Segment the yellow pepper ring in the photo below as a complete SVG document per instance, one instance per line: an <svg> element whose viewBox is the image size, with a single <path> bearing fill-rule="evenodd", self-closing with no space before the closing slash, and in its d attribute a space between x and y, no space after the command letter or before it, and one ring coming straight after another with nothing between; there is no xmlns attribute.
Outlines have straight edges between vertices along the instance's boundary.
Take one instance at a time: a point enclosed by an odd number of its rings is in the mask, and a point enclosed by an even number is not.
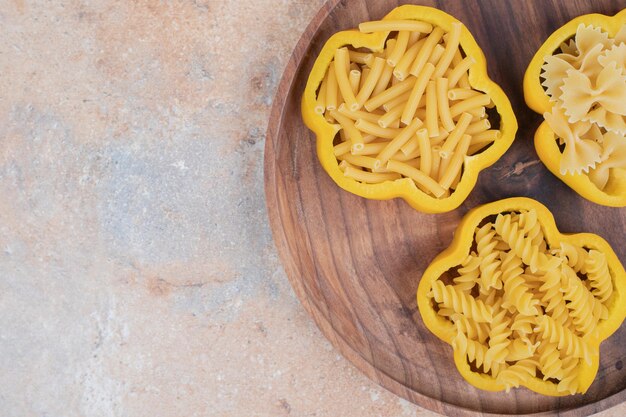
<svg viewBox="0 0 626 417"><path fill-rule="evenodd" d="M525 100L527 104L531 109L540 114L551 111L552 105L548 96L541 85L540 76L545 57L551 55L560 48L561 44L574 36L578 27L581 23L601 28L608 33L610 37L614 37L622 25L626 23L626 9L613 16L609 16L598 14L591 14L580 16L572 20L557 30L546 40L533 57L525 73L523 85ZM614 169L614 175L604 191L597 188L586 174L560 174L560 163L562 156L557 144L555 134L544 120L535 133L534 144L539 157L550 171L584 198L601 205L616 207L626 206L626 170L622 170L618 173Z"/></svg>
<svg viewBox="0 0 626 417"><path fill-rule="evenodd" d="M626 273L618 258L608 243L598 235L587 233L563 234L558 231L553 215L544 205L532 199L521 197L515 197L490 203L474 208L467 213L458 226L453 240L450 246L436 257L423 274L417 292L418 307L426 327L442 340L451 345L456 332L454 325L436 312L431 304L428 294L434 282L448 270L458 265L459 261L467 257L473 242L475 229L485 218L502 213L524 210L535 209L549 247L559 246L563 242L600 251L606 255L609 268L615 277L613 302L608 306L609 318L598 325L598 336L588 340L596 349L600 343L616 331L626 317ZM495 391L505 390L504 386L497 383L495 378L488 375L472 371L464 355L455 351L454 360L458 370L467 381L476 387L484 390ZM595 378L599 364L599 355L592 355L592 363L589 365L583 362L578 377L579 388L584 391L589 387ZM562 396L568 393L558 392L555 384L538 378L532 378L524 386L541 394L553 396Z"/></svg>
<svg viewBox="0 0 626 417"><path fill-rule="evenodd" d="M318 157L324 169L340 187L350 192L366 198L383 200L398 197L405 199L414 209L430 213L446 212L457 208L467 197L476 183L479 172L497 161L511 145L517 130L517 122L509 101L501 88L488 78L485 56L468 30L463 26L460 40L460 44L466 55L474 58L476 62L469 70L469 80L472 88L482 91L490 96L501 118L500 125L501 137L494 142L492 146L479 154L466 157L465 171L456 189L449 197L438 199L419 190L411 179L407 178L376 184L365 184L345 176L339 168L338 162L333 152L333 141L339 129L338 125L329 124L322 115L315 112L316 100L316 92L333 58L336 49L349 45L355 48L365 47L375 52L382 51L389 32L362 33L357 30L342 31L331 36L322 49L315 62L308 79L302 99L301 108L304 122L316 134ZM410 19L424 21L440 27L449 32L457 19L440 10L423 6L405 5L394 9L383 19Z"/></svg>

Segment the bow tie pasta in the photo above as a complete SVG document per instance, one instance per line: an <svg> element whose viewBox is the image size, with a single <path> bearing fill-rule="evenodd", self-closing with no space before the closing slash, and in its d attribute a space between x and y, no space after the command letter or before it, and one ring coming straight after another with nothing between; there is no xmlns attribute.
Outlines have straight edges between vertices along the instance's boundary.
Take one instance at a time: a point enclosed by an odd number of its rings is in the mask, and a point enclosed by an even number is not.
<svg viewBox="0 0 626 417"><path fill-rule="evenodd" d="M562 144L563 157L560 162L561 174L587 174L597 188L604 189L608 181L611 169L626 169L626 42L626 24L614 38L598 27L581 23L577 28L575 36L568 42L563 43L556 53L546 57L541 72L542 84L553 105L551 111L543 113L545 119Z"/></svg>

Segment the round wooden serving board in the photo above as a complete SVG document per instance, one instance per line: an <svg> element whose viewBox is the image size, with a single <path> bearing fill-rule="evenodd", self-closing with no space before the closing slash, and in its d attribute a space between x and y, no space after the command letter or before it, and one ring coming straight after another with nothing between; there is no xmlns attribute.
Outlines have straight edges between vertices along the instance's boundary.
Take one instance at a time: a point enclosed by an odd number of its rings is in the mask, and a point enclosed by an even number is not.
<svg viewBox="0 0 626 417"><path fill-rule="evenodd" d="M357 26L359 22L379 19L403 1L330 0L317 14L300 39L287 66L274 102L265 146L265 189L270 221L276 246L295 292L324 334L340 352L369 377L394 393L424 407L447 415L559 413L563 415L588 415L626 400L626 330L624 326L601 345L601 362L597 378L586 394L557 398L542 396L525 389L514 389L510 393L481 391L466 383L454 367L451 348L426 330L417 309L415 293L422 273L433 258L449 245L459 220L471 208L484 203L513 196L528 196L545 204L553 212L561 232L594 232L607 239L622 261L626 263L624 237L626 210L599 206L583 199L550 173L538 159L531 140L541 118L525 106L522 89L523 74L532 56L549 34L574 17L589 13L614 14L626 5L623 0L525 0L467 0L425 1L416 3L439 8L461 20L474 36L486 55L490 77L501 86L511 101L520 126L514 144L496 164L481 173L476 187L462 206L453 212L437 215L418 213L402 200L376 201L358 197L340 189L323 170L316 155L314 134L304 126L300 111L300 100L310 70L325 41L335 32Z"/></svg>

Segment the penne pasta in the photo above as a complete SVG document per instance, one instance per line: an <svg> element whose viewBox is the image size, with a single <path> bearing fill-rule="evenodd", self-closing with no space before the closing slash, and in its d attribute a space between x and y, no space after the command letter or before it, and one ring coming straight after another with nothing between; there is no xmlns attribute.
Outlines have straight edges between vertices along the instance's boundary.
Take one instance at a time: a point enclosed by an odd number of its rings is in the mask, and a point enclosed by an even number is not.
<svg viewBox="0 0 626 417"><path fill-rule="evenodd" d="M457 88L453 89L450 89L447 94L449 99L454 101L458 100L462 100L476 96L482 94L481 92L474 90L466 88Z"/></svg>
<svg viewBox="0 0 626 417"><path fill-rule="evenodd" d="M487 130L476 134L472 136L471 145L481 144L486 144L492 142L496 140L501 136L501 132L498 130Z"/></svg>
<svg viewBox="0 0 626 417"><path fill-rule="evenodd" d="M387 181L392 181L401 178L400 174L395 172L383 173L377 173L364 171L352 166L346 166L344 170L344 175L358 181L370 183L381 183Z"/></svg>
<svg viewBox="0 0 626 417"><path fill-rule="evenodd" d="M401 147L400 151L405 155L409 155L414 152L417 151L419 155L419 141L416 135L414 135Z"/></svg>
<svg viewBox="0 0 626 417"><path fill-rule="evenodd" d="M423 46L418 53L418 54L410 69L409 73L416 76L420 73L431 55L434 48L440 41L444 33L440 27L435 27L427 38Z"/></svg>
<svg viewBox="0 0 626 417"><path fill-rule="evenodd" d="M429 63L436 65L445 51L444 47L438 44L434 48L430 56L427 61Z"/></svg>
<svg viewBox="0 0 626 417"><path fill-rule="evenodd" d="M355 166L344 160L342 160L339 164L339 169L343 172L345 172L345 170L347 167L356 168Z"/></svg>
<svg viewBox="0 0 626 417"><path fill-rule="evenodd" d="M405 53L407 48L409 37L409 31L399 31L393 51L391 53L387 59L387 64L392 67L395 67L401 58Z"/></svg>
<svg viewBox="0 0 626 417"><path fill-rule="evenodd" d="M388 111L397 106L401 104L402 104L406 103L411 93L412 92L408 91L399 96L383 104L382 108L386 111Z"/></svg>
<svg viewBox="0 0 626 417"><path fill-rule="evenodd" d="M436 79L436 86L437 102L439 117L445 130L449 132L453 130L455 126L454 122L450 114L450 110L448 98L447 93L448 92L449 80L446 78L440 78L442 77Z"/></svg>
<svg viewBox="0 0 626 417"><path fill-rule="evenodd" d="M387 164L387 169L405 176L412 179L416 184L420 185L430 192L436 197L442 196L446 190L430 177L426 175L419 169L406 163L390 160Z"/></svg>
<svg viewBox="0 0 626 417"><path fill-rule="evenodd" d="M473 135L483 132L491 128L491 125L488 119L482 119L480 120L470 124L467 128L465 132L466 134Z"/></svg>
<svg viewBox="0 0 626 417"><path fill-rule="evenodd" d="M444 76L443 75L450 65L455 54L459 49L459 44L462 27L462 24L459 22L453 22L452 26L447 38L446 43L445 51L439 60L435 69L434 76L435 78Z"/></svg>
<svg viewBox="0 0 626 417"><path fill-rule="evenodd" d="M326 97L326 110L333 110L337 109L338 103L338 96L337 98L338 88L337 83L335 75L335 70L334 65L331 65L328 70L327 90Z"/></svg>
<svg viewBox="0 0 626 417"><path fill-rule="evenodd" d="M432 162L432 153L431 148L430 141L428 137L428 133L426 129L419 129L416 133L418 140L419 145L419 149L421 157L420 169L424 174L429 175L431 170Z"/></svg>
<svg viewBox="0 0 626 417"><path fill-rule="evenodd" d="M364 83L368 76L371 70L369 67L363 67L362 71L361 76L359 87L359 92L363 87ZM357 100L358 102L358 97Z"/></svg>
<svg viewBox="0 0 626 417"><path fill-rule="evenodd" d="M439 154L440 150L440 146L434 146L432 147L431 148L431 170L429 175L433 178L437 178L441 161L441 158Z"/></svg>
<svg viewBox="0 0 626 417"><path fill-rule="evenodd" d="M358 150L349 150L354 155L378 155L382 150L386 146L387 142L373 142L365 144L363 148Z"/></svg>
<svg viewBox="0 0 626 417"><path fill-rule="evenodd" d="M454 88L463 75L467 75L467 73L471 67L476 61L473 57L467 56L451 70L449 76L448 75L449 81L449 87Z"/></svg>
<svg viewBox="0 0 626 417"><path fill-rule="evenodd" d="M383 128L376 124L367 121L363 119L359 119L355 122L354 126L360 131L374 135L378 137L388 139L392 139L400 133L400 129L388 128Z"/></svg>
<svg viewBox="0 0 626 417"><path fill-rule="evenodd" d="M381 74L375 87L372 93L375 96L386 90L388 88L393 75L393 70L394 68L390 66L385 62L385 64Z"/></svg>
<svg viewBox="0 0 626 417"><path fill-rule="evenodd" d="M461 169L466 155L469 148L471 137L468 135L463 135L463 136L444 174L439 183L443 189L449 189L453 181L457 174Z"/></svg>
<svg viewBox="0 0 626 417"><path fill-rule="evenodd" d="M361 149L364 144L363 138L360 131L355 127L355 123L349 118L343 115L337 111L334 110L330 112L332 116L341 126L344 130L348 140L349 140L351 145L351 149Z"/></svg>
<svg viewBox="0 0 626 417"><path fill-rule="evenodd" d="M380 127L385 128L390 126L391 124L400 119L400 117L404 109L404 103L400 103L399 105L390 110L378 119L378 123Z"/></svg>
<svg viewBox="0 0 626 417"><path fill-rule="evenodd" d="M411 123L402 130L398 135L394 137L380 153L376 158L377 159L376 166L377 168L385 165L390 158L397 152L398 152L403 145L415 134L417 130L423 123L418 119L414 119Z"/></svg>
<svg viewBox="0 0 626 417"><path fill-rule="evenodd" d="M460 181L462 173L463 170L461 168L457 173L450 186L450 189L456 190L457 186ZM468 152L469 154L469 149Z"/></svg>
<svg viewBox="0 0 626 417"><path fill-rule="evenodd" d="M435 137L439 136L438 109L435 81L428 81L426 89L426 127L429 133L429 137Z"/></svg>
<svg viewBox="0 0 626 417"><path fill-rule="evenodd" d="M351 49L349 52L349 57L351 62L354 62L358 64L365 64L368 59L372 59L369 57L367 57L372 55L371 53L352 51Z"/></svg>
<svg viewBox="0 0 626 417"><path fill-rule="evenodd" d="M339 157L339 156L350 152L350 142L346 141L334 146L333 151L335 157Z"/></svg>
<svg viewBox="0 0 626 417"><path fill-rule="evenodd" d="M419 31L410 31L409 34L408 47L410 47L414 45L420 38L421 34Z"/></svg>
<svg viewBox="0 0 626 417"><path fill-rule="evenodd" d="M368 111L372 111L380 107L387 102L412 89L416 81L416 78L407 78L406 80L402 81L396 85L392 86L365 102L364 106Z"/></svg>
<svg viewBox="0 0 626 417"><path fill-rule="evenodd" d="M445 33L442 28L429 26L427 32L408 29L418 23L425 29L424 22L414 21L385 21L379 22L367 22L362 25L366 31L393 32L380 52L354 51L345 46L337 49L317 92L314 111L325 119L337 132L333 151L340 169L346 177L365 183L373 184L405 178L410 179L424 193L439 198L449 197L462 179L465 157L483 150L500 137L500 131L492 128L486 109L493 105L489 96L470 87L468 73L477 59L463 55L459 43L460 34L464 27L458 22L453 23L450 32Z"/></svg>
<svg viewBox="0 0 626 417"><path fill-rule="evenodd" d="M363 119L373 123L377 123L381 115L373 113L367 112L361 110L351 111L346 108L345 104L340 104L338 112L354 121L359 119Z"/></svg>
<svg viewBox="0 0 626 417"><path fill-rule="evenodd" d="M452 152L457 146L458 143L464 134L471 120L472 116L468 113L463 113L456 125L441 147L440 156L445 159L449 158L451 156Z"/></svg>
<svg viewBox="0 0 626 417"><path fill-rule="evenodd" d="M450 107L450 113L453 118L460 115L464 112L468 112L472 110L482 106L486 106L491 100L489 96L481 93L480 95L474 96L456 103Z"/></svg>
<svg viewBox="0 0 626 417"><path fill-rule="evenodd" d="M320 85L319 91L317 97L315 112L318 114L323 115L326 108L326 98L328 78L328 70Z"/></svg>
<svg viewBox="0 0 626 417"><path fill-rule="evenodd" d="M358 110L359 106L356 101L356 99L349 82L348 76L347 65L349 68L349 55L346 47L335 49L335 57L334 61L335 75L337 80L337 84L347 106L351 110Z"/></svg>
<svg viewBox="0 0 626 417"><path fill-rule="evenodd" d="M430 33L433 29L432 25L426 22L411 20L382 20L378 21L363 22L359 24L359 31L366 33L376 32L397 31L416 31L422 33Z"/></svg>
<svg viewBox="0 0 626 417"><path fill-rule="evenodd" d="M407 50L402 57L398 62L393 71L393 75L398 79L402 81L409 75L409 68L415 59L420 49L426 41L426 39L423 39L413 45L409 48Z"/></svg>
<svg viewBox="0 0 626 417"><path fill-rule="evenodd" d="M382 74L385 63L384 58L376 57L366 80L361 90L360 90L355 98L359 106L360 109L370 97Z"/></svg>
<svg viewBox="0 0 626 417"><path fill-rule="evenodd" d="M437 176L437 181L441 181L452 159L452 158L443 159L443 157L440 161L440 163Z"/></svg>
<svg viewBox="0 0 626 417"><path fill-rule="evenodd" d="M360 81L361 77L361 71L359 70L351 70L349 74L349 81L353 94L357 94L359 90Z"/></svg>
<svg viewBox="0 0 626 417"><path fill-rule="evenodd" d="M431 63L427 63L424 68L424 69L415 80L407 103L400 120L407 125L408 125L414 116L419 102L425 90L429 79L435 68ZM404 82L412 80L408 79Z"/></svg>
<svg viewBox="0 0 626 417"><path fill-rule="evenodd" d="M405 155L405 154L401 152L397 152L389 159L391 160L395 160L403 162L407 162L415 159L419 157L419 149L415 150L409 154Z"/></svg>
<svg viewBox="0 0 626 417"><path fill-rule="evenodd" d="M338 157L339 160L344 160L356 167L360 167L369 169L375 172L390 172L384 168L374 168L374 166L376 159L370 156L358 155L354 155L347 153Z"/></svg>

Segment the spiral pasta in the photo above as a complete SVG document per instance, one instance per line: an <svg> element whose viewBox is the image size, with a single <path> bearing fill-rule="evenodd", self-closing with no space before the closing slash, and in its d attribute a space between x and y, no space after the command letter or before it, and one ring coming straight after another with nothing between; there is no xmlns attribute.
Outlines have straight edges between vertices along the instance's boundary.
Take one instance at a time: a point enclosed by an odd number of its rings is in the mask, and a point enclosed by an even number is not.
<svg viewBox="0 0 626 417"><path fill-rule="evenodd" d="M609 300L613 291L613 287L606 257L603 253L591 249L585 262L585 266L587 270L587 275L592 289L592 293L599 301L603 303Z"/></svg>
<svg viewBox="0 0 626 417"><path fill-rule="evenodd" d="M463 261L451 278L454 285L447 285L440 279L433 282L429 296L437 306L437 313L454 324L455 332L452 347L481 372L491 377L505 389L515 388L531 378L538 378L555 384L557 392L574 393L579 389L578 376L582 362L589 364L598 353L597 348L591 343L601 322L608 319L608 304L612 299L614 281L605 255L598 250L585 248L562 240L556 247L551 247L546 240L536 211L528 210L498 215L493 222L486 222L475 229L473 251Z"/></svg>
<svg viewBox="0 0 626 417"><path fill-rule="evenodd" d="M441 281L437 280L432 287L432 295L437 303L441 303L444 307L451 308L456 312L462 313L469 318L479 322L490 322L492 319L492 310L491 306L486 306L482 301L474 299L471 295L461 292L451 285L446 285Z"/></svg>

